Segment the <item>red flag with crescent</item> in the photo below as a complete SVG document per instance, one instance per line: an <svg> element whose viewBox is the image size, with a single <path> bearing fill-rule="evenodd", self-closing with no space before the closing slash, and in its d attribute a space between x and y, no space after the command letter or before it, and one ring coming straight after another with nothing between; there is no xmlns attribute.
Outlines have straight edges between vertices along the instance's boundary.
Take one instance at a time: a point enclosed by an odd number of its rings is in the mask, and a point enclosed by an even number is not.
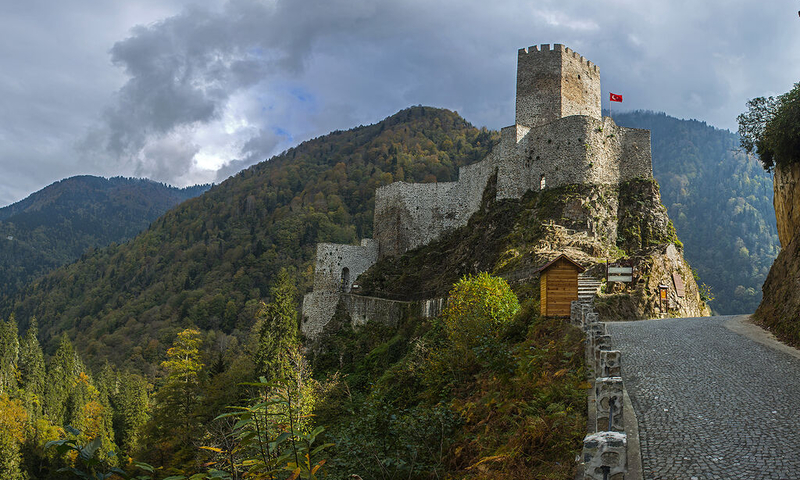
<svg viewBox="0 0 800 480"><path fill-rule="evenodd" d="M614 94L615 93L610 93L610 101L615 102L622 102L623 100L623 99L622 95Z"/></svg>

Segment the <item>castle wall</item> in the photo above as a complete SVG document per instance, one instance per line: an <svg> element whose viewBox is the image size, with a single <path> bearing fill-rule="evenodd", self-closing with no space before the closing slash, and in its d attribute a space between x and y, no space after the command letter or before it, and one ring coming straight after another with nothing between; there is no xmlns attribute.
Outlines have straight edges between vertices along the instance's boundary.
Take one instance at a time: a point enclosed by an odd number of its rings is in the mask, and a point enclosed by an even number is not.
<svg viewBox="0 0 800 480"><path fill-rule="evenodd" d="M584 115L596 118L601 118L600 74L599 68L572 50L560 44L554 44L552 50L549 44L543 44L540 48L536 46L520 49L518 55L516 104L516 124L534 127L549 123L566 116L575 115Z"/></svg>
<svg viewBox="0 0 800 480"><path fill-rule="evenodd" d="M415 184L396 182L376 190L374 218L374 237L380 246L379 257L393 256L428 243L437 238L442 232L465 224L473 210L473 190L478 188L477 184L471 185L458 182Z"/></svg>
<svg viewBox="0 0 800 480"><path fill-rule="evenodd" d="M377 261L378 255L378 243L372 239L363 239L360 245L346 245L327 243L321 243L317 245L317 250L314 280L314 290L341 291L349 291L355 279Z"/></svg>
<svg viewBox="0 0 800 480"><path fill-rule="evenodd" d="M624 127L617 127L622 149L620 159L619 176L620 182L630 180L636 178L651 178L653 175L651 145L651 134L650 130L628 128Z"/></svg>
<svg viewBox="0 0 800 480"><path fill-rule="evenodd" d="M566 47L561 46L562 53L561 116L582 115L588 116L598 119L602 118L601 101L600 74L598 67L577 53Z"/></svg>
<svg viewBox="0 0 800 480"><path fill-rule="evenodd" d="M615 184L638 177L652 177L649 131L618 127L612 119L575 115L532 128L516 125L502 129L500 142L483 161L460 168L458 182L423 184L399 182L380 188L376 193L374 224L374 238L379 242L379 258L396 255L433 241L446 231L465 225L472 214L478 211L487 180L497 171L497 199L521 198L527 191L573 184Z"/></svg>
<svg viewBox="0 0 800 480"><path fill-rule="evenodd" d="M402 318L409 302L396 301L373 297L345 294L341 296L345 306L350 316L351 325L356 326L360 326L370 322L379 322L387 326L394 326L398 325Z"/></svg>
<svg viewBox="0 0 800 480"><path fill-rule="evenodd" d="M335 313L341 292L337 290L331 291L319 290L315 287L314 291L306 294L303 299L301 329L304 335L310 338L315 338L321 334L325 325L329 322Z"/></svg>

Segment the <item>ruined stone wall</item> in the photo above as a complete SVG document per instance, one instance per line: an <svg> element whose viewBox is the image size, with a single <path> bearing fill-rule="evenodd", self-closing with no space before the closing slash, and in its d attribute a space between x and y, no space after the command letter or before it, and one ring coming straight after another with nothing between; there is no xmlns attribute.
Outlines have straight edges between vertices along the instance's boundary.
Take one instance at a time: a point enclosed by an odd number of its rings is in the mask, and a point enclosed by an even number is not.
<svg viewBox="0 0 800 480"><path fill-rule="evenodd" d="M380 258L397 255L435 240L444 232L463 226L479 208L489 178L497 174L496 199L520 199L527 191L573 184L597 184L614 185L639 177L652 178L649 131L619 127L609 118L601 118L600 75L598 67L563 45L555 44L552 49L547 45L518 50L516 124L502 129L500 142L483 161L460 168L458 182L419 184L397 182L376 190L374 216L374 240L363 240L361 246L322 244L318 246L313 293L306 296L303 308L305 333L320 331L331 318L342 292L348 292L354 280ZM359 312L372 312L370 304L351 307ZM373 314L354 313L354 323Z"/></svg>
<svg viewBox="0 0 800 480"><path fill-rule="evenodd" d="M520 49L518 55L516 104L516 123L531 127L545 124L566 116L577 115L585 115L597 118L601 118L600 75L598 67L570 49L560 44L554 44L552 50L549 44L543 44L540 48L536 46Z"/></svg>
<svg viewBox="0 0 800 480"><path fill-rule="evenodd" d="M460 168L458 182L426 184L413 184L397 182L379 189L376 193L374 224L374 237L380 245L379 258L396 255L430 242L446 231L465 225L472 214L478 210L488 179L497 171L497 199L521 198L527 191L573 184L616 184L639 177L652 178L652 168L649 131L619 127L612 119L575 115L533 128L517 125L504 128L501 133L501 141L483 161Z"/></svg>
<svg viewBox="0 0 800 480"><path fill-rule="evenodd" d="M447 302L446 298L431 299L414 302L399 301L345 293L338 291L315 291L304 295L301 327L304 334L310 338L318 337L335 313L338 303L341 301L350 318L350 324L356 328L371 322L378 322L387 326L395 326L408 315L417 315L423 318L429 318L437 316L442 312Z"/></svg>
<svg viewBox="0 0 800 480"><path fill-rule="evenodd" d="M317 245L317 250L314 281L314 290L341 291L349 291L355 279L377 261L378 255L378 243L372 239L363 239L360 245L346 245L327 243L321 243Z"/></svg>
<svg viewBox="0 0 800 480"><path fill-rule="evenodd" d="M504 128L498 155L492 154L487 159L498 171L498 198L520 198L527 191L573 184L615 184L639 177L652 178L652 168L649 131L619 127L608 117L601 119L585 116L571 116L537 127L531 128L513 145L514 127Z"/></svg>
<svg viewBox="0 0 800 480"><path fill-rule="evenodd" d="M351 325L358 327L366 324L370 322L379 322L387 326L395 326L399 324L409 303L407 302L396 301L373 297L361 296L349 294L342 294L342 301L350 316Z"/></svg>
<svg viewBox="0 0 800 480"><path fill-rule="evenodd" d="M338 302L342 293L338 290L319 290L315 287L314 291L306 294L303 299L302 310L301 330L306 337L311 338L316 338L322 332L324 327L331 319L335 313Z"/></svg>
<svg viewBox="0 0 800 480"><path fill-rule="evenodd" d="M456 182L417 184L398 182L380 188L376 191L374 217L374 237L379 245L379 257L392 256L431 242L443 232L464 225L480 203L480 198L488 176L482 179L474 176L467 182Z"/></svg>
<svg viewBox="0 0 800 480"><path fill-rule="evenodd" d="M636 178L652 178L651 132L649 130L628 128L624 127L616 127L622 149L619 161L619 173L618 177L620 182L627 181Z"/></svg>

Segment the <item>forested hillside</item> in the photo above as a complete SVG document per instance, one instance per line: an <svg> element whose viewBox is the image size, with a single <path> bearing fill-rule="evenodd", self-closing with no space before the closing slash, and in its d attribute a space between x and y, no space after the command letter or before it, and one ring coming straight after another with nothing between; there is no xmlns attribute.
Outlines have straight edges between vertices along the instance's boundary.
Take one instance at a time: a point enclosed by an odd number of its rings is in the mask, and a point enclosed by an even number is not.
<svg viewBox="0 0 800 480"><path fill-rule="evenodd" d="M761 300L761 287L780 248L775 222L771 176L756 158L747 156L740 150L738 136L728 131L715 128L695 120L680 120L662 113L647 112L615 113L614 120L620 125L651 130L654 175L661 187L662 200L685 247L685 256L698 273L701 281L711 286L716 299L709 304L716 312L724 314L753 313Z"/></svg>
<svg viewBox="0 0 800 480"><path fill-rule="evenodd" d="M0 306L0 415L0 472L7 478L58 479L58 467L137 470L121 461L129 454L158 466L154 478L240 468L248 460L252 472L284 472L293 447L309 454L308 468L338 478L356 472L367 478L429 478L433 475L492 478L573 478L572 462L586 428L582 333L562 321L539 318L537 283L517 285L514 295L498 279L472 278L495 286L480 291L502 292L500 302L515 309L488 335L463 336L461 322L487 322L486 312L433 319L406 318L397 326L370 325L358 331L344 327L304 359L297 336L299 295L310 286L312 260L317 242L353 243L371 235L375 188L399 180L425 182L454 180L459 166L482 160L497 140L497 133L474 128L454 112L415 106L376 124L319 137L254 166L167 212L133 240L96 250L30 284ZM661 115L638 113L628 117L653 130L654 163L666 202L692 259L692 223L701 223L724 240L734 234L758 247L763 237L746 235L750 222L729 233L739 216L720 223L720 212L752 212L758 196L746 187L763 173L742 159L741 166L724 155L729 134ZM416 273L435 268L433 258L454 256L439 267L436 288L442 290L482 257L489 271L505 271L514 262L532 262L534 257L517 253L552 248L547 219L570 217L559 204L574 202L579 190L569 186L485 207L466 225L438 243L395 260L392 266ZM614 245L569 244L607 255L678 243L665 215L661 223L631 212L618 220L627 234ZM706 183L716 171L740 182L718 191L747 192L741 211L720 200ZM59 439L65 446L91 444L94 467L46 444ZM386 289L431 287L389 272L371 286ZM635 181L656 205L631 195L630 205L663 212L657 201L657 185ZM232 404L270 427L216 417ZM631 217L649 227L661 224L665 231L655 239L628 224ZM286 383L242 385L263 376ZM721 261L705 268L716 272L731 254L723 249ZM270 449L261 464L257 446ZM338 446L311 451L330 440ZM505 240L486 246L492 235ZM341 310L331 323L344 322Z"/></svg>
<svg viewBox="0 0 800 480"><path fill-rule="evenodd" d="M13 204L0 209L0 296L7 296L35 278L57 267L77 260L88 248L105 246L115 242L120 243L135 236L170 208L207 190L211 186L205 185L180 189L148 180L117 177L109 179L92 176L76 176L55 183Z"/></svg>
<svg viewBox="0 0 800 480"><path fill-rule="evenodd" d="M65 331L90 363L97 365L108 359L118 365L135 365L140 371L151 372L178 331L191 324L204 331L228 334L250 330L259 300L265 298L279 268L290 267L302 289L310 284L310 267L317 241L350 243L371 235L375 188L399 180L426 182L454 180L459 166L481 160L496 142L497 134L475 128L451 111L424 107L415 107L402 111L377 124L333 133L304 143L276 157L248 169L168 212L132 241L93 252L35 282L3 305L0 314L5 319L14 311L23 330L33 316L38 318L44 350L52 353L57 338Z"/></svg>

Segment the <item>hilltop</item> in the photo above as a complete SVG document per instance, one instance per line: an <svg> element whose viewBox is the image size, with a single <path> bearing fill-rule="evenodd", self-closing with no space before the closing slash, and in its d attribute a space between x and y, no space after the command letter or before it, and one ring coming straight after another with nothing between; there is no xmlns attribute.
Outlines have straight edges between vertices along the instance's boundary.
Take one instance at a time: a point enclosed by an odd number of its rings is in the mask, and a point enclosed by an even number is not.
<svg viewBox="0 0 800 480"><path fill-rule="evenodd" d="M68 178L52 184L18 202L0 209L0 296L7 296L35 278L53 269L76 260L90 248L103 247L112 243L121 243L133 237L169 209L185 200L199 195L208 189L211 185L177 188L144 179L116 177L110 179L86 175Z"/></svg>
<svg viewBox="0 0 800 480"><path fill-rule="evenodd" d="M13 311L23 328L33 316L39 319L41 341L52 351L57 337L65 331L94 365L109 360L117 364L133 364L145 372L160 361L173 336L188 324L224 336L250 330L258 303L266 297L280 267L289 267L302 290L310 284L308 270L317 241L354 242L359 236L371 234L375 187L399 180L429 182L453 180L457 167L476 162L486 155L497 138L496 134L476 128L451 111L426 107L411 107L373 125L336 132L311 140L246 170L166 213L130 242L91 252L73 263L39 279L2 304L0 316L7 318Z"/></svg>

